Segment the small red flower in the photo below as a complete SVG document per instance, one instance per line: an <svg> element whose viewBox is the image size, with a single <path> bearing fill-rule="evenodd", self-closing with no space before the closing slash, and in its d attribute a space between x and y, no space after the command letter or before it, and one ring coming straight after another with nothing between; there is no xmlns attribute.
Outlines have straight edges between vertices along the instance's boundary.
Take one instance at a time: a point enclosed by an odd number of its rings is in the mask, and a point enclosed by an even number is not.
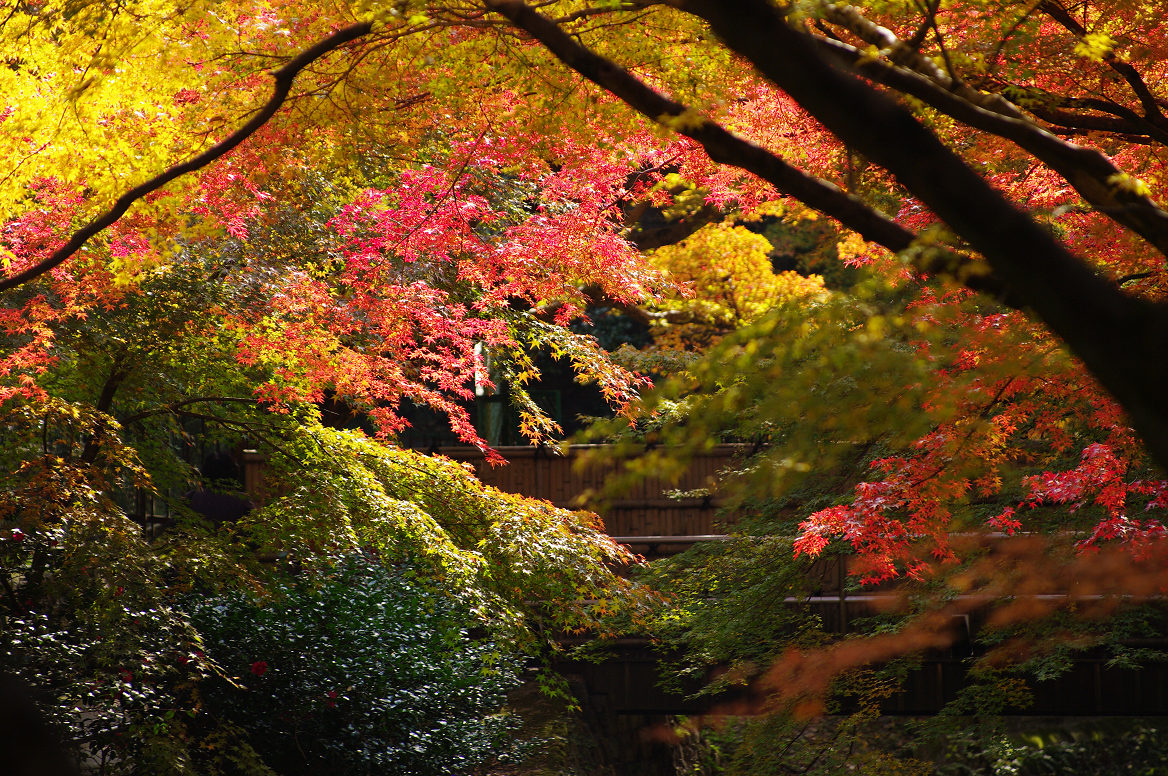
<svg viewBox="0 0 1168 776"><path fill-rule="evenodd" d="M258 677L263 675L268 669L268 664L263 660L253 662L250 669L252 673Z"/></svg>
<svg viewBox="0 0 1168 776"><path fill-rule="evenodd" d="M18 528L13 528L11 534L12 541L21 542L25 539L25 534Z"/></svg>
<svg viewBox="0 0 1168 776"><path fill-rule="evenodd" d="M327 707L333 708L337 705L335 700L338 694L336 691L330 691L326 693L326 700L325 702Z"/></svg>

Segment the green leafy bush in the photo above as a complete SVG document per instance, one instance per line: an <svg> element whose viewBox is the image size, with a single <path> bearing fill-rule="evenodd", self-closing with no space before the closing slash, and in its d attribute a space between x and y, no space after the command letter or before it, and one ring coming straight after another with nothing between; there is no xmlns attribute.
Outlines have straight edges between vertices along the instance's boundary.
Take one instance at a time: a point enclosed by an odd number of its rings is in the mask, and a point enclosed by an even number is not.
<svg viewBox="0 0 1168 776"><path fill-rule="evenodd" d="M212 683L204 693L208 712L246 731L251 744L273 770L284 775L318 773L391 774L459 774L516 752L508 740L514 721L501 711L507 690L518 684L520 658L495 642L470 637L474 621L464 606L411 580L409 570L387 569L373 558L358 555L342 558L320 579L302 579L274 588L269 599L260 603L243 594L202 599L190 608L193 622L203 634L208 654L236 678Z"/></svg>
<svg viewBox="0 0 1168 776"><path fill-rule="evenodd" d="M937 776L1115 776L1123 774L1134 776L1156 776L1168 772L1168 747L1165 743L1163 727L1159 720L1131 718L1096 718L1079 720L1039 721L1029 725L1016 723L1012 732L1000 727L996 734L958 734L950 737L948 756L938 762Z"/></svg>

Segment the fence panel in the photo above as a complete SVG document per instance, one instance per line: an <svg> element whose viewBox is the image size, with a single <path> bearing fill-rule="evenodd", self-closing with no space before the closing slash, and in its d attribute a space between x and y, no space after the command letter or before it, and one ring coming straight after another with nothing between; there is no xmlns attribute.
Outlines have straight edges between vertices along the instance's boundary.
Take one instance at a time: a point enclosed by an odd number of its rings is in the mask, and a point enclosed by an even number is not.
<svg viewBox="0 0 1168 776"><path fill-rule="evenodd" d="M601 490L607 477L615 473L615 465L602 463L584 466L582 458L602 445L571 446L563 456L541 448L525 447L502 447L497 449L508 461L508 465L493 467L487 464L481 452L473 448L453 447L439 449L439 453L458 461L470 463L481 481L504 491L547 500L557 506L571 509L586 508L600 514L610 535L622 537L647 536L695 536L718 532L718 508L721 504L715 492L705 497L674 499L667 497L667 491L696 491L712 488L717 472L750 449L744 445L719 445L707 453L696 457L678 481L672 482L660 477L647 477L614 500L606 502L597 500L594 495Z"/></svg>

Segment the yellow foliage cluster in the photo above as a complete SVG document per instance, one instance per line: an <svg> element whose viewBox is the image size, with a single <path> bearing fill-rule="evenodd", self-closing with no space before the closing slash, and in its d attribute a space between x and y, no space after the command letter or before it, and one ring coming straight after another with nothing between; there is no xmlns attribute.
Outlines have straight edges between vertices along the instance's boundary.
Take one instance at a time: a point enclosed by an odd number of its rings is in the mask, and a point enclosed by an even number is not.
<svg viewBox="0 0 1168 776"><path fill-rule="evenodd" d="M1074 48L1074 54L1096 61L1101 61L1109 55L1115 47L1116 41L1104 32L1092 32L1086 34Z"/></svg>
<svg viewBox="0 0 1168 776"><path fill-rule="evenodd" d="M668 273L678 285L679 291L663 300L654 312L658 323L654 338L659 345L689 349L706 347L730 332L755 321L782 302L794 299L817 297L825 293L823 279L817 275L807 277L788 271L777 273L773 271L770 256L773 247L766 239L743 226L723 222L705 226L680 243L660 248L652 254L651 260L656 267Z"/></svg>
<svg viewBox="0 0 1168 776"><path fill-rule="evenodd" d="M67 25L55 23L30 5L26 13L20 5L0 31L0 44L8 52L19 52L0 73L0 88L8 114L0 140L0 155L14 163L0 184L0 199L6 210L0 217L7 219L29 181L51 176L68 183L84 186L91 201L108 203L128 187L148 178L208 140L207 133L195 134L185 119L189 106L207 96L218 80L215 68L192 66L240 35L239 27L198 2L178 8L165 0L136 0L115 5L103 3L78 3ZM232 112L225 93L214 95L223 120ZM190 98L174 96L187 89Z"/></svg>

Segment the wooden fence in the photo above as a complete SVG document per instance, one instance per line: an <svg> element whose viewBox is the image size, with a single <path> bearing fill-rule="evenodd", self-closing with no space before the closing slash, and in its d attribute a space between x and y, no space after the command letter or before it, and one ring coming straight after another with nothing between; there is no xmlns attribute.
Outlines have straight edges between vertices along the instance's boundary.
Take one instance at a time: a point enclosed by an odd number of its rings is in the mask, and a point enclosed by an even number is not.
<svg viewBox="0 0 1168 776"><path fill-rule="evenodd" d="M455 460L472 464L480 481L504 491L546 500L562 508L595 510L604 520L607 532L614 537L689 537L720 533L717 514L720 503L713 491L717 473L749 449L742 445L721 445L695 458L677 482L654 476L647 477L614 500L603 502L595 498L616 469L613 463L600 461L584 467L583 456L604 447L596 445L576 445L562 455L535 447L502 447L497 450L510 462L503 466L490 466L475 448L441 448L438 452ZM688 492L707 489L712 495L694 498L673 499L666 495L670 491Z"/></svg>
<svg viewBox="0 0 1168 776"><path fill-rule="evenodd" d="M481 482L506 492L549 501L560 508L595 510L604 521L607 532L614 537L648 537L655 546L670 536L685 539L678 546L688 546L693 538L722 532L718 512L721 502L713 491L718 472L747 450L747 445L719 445L696 458L676 482L660 477L648 476L617 499L603 502L594 497L617 468L610 462L585 466L582 460L586 453L604 449L601 445L572 445L565 455L529 446L507 446L495 448L509 463L501 466L490 466L479 449L468 447L443 447L435 452L457 461L471 464ZM265 455L246 449L240 458L245 490L254 502L262 503L266 496L264 477ZM693 491L707 489L710 496L676 499L667 496L668 491Z"/></svg>

